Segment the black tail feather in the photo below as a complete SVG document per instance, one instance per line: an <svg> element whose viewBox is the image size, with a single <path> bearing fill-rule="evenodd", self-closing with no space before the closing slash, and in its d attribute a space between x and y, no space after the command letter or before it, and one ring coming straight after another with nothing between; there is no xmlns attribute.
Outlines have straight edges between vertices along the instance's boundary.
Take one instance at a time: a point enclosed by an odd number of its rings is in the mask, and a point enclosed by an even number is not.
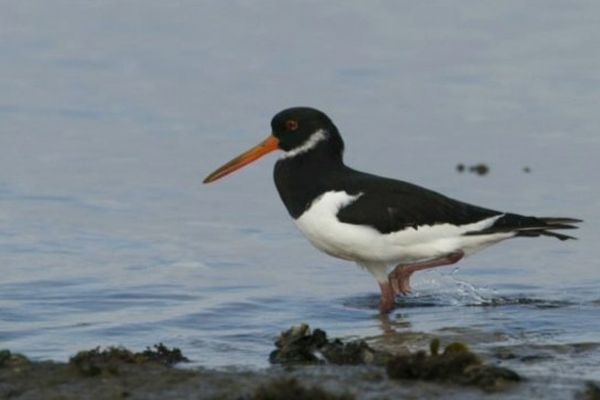
<svg viewBox="0 0 600 400"><path fill-rule="evenodd" d="M548 231L542 231L542 235L554 237L562 241L569 240L577 240L577 237L572 236L554 232Z"/></svg>
<svg viewBox="0 0 600 400"><path fill-rule="evenodd" d="M580 219L559 217L539 217L538 220L540 220L549 225L563 224L567 224L580 223L584 221Z"/></svg>
<svg viewBox="0 0 600 400"><path fill-rule="evenodd" d="M554 232L554 230L578 229L578 226L573 225L584 221L579 219L559 217L547 217L539 218L522 216L514 214L506 214L500 218L490 227L484 230L468 232L464 235L479 235L514 232L515 236L526 237L534 237L545 236L554 237L562 241L571 239L576 241L576 237Z"/></svg>
<svg viewBox="0 0 600 400"><path fill-rule="evenodd" d="M518 231L516 236L525 237L534 237L545 236L554 237L562 241L569 240L577 240L576 237L563 234L547 230L528 230L526 231Z"/></svg>

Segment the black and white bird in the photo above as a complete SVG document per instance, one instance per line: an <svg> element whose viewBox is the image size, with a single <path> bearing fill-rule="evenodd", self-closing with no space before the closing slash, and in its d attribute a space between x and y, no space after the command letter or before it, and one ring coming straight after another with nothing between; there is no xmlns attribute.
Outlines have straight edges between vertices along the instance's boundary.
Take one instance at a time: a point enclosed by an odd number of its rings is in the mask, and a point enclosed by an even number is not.
<svg viewBox="0 0 600 400"><path fill-rule="evenodd" d="M284 110L275 115L271 121L272 133L266 140L217 169L205 179L204 183L212 182L246 165L271 151L282 150L284 155L275 164L274 179L279 194L289 213L300 230L315 247L331 256L355 262L369 271L379 283L381 294L380 311L387 314L394 307L396 295L411 293L410 278L415 271L451 264L488 246L513 237L531 237L548 236L563 240L575 238L555 231L575 228L580 219L533 217L497 211L465 203L410 183L356 171L343 163L344 143L337 128L326 114L313 108L297 107Z"/></svg>

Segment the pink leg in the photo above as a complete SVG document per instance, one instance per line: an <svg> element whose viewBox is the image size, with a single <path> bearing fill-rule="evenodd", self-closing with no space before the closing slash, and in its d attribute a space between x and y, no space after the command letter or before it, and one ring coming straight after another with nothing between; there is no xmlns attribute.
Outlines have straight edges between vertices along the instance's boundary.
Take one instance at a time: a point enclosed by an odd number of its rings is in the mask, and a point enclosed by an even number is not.
<svg viewBox="0 0 600 400"><path fill-rule="evenodd" d="M381 291L381 299L379 307L381 314L387 314L393 309L395 302L395 295L392 286L389 282L384 283L379 283Z"/></svg>
<svg viewBox="0 0 600 400"><path fill-rule="evenodd" d="M398 265L388 276L389 282L395 295L401 294L406 295L411 292L410 282L410 278L413 273L420 270L441 266L453 264L459 261L464 255L463 251L458 251L426 262L404 265ZM383 288L382 290L382 299L383 297Z"/></svg>

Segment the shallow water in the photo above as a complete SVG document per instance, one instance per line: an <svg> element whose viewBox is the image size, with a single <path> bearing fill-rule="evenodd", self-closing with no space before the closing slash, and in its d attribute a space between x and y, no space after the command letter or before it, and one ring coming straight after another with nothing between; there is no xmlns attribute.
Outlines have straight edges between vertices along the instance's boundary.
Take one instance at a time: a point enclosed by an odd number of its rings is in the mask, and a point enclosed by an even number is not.
<svg viewBox="0 0 600 400"><path fill-rule="evenodd" d="M274 336L291 325L306 322L335 336L393 342L394 332L424 332L462 340L493 357L501 347L515 354L496 358L528 376L600 380L600 282L598 245L600 124L600 75L600 7L597 3L521 2L445 4L383 1L375 4L332 2L316 7L300 4L225 2L207 4L148 2L84 4L40 1L5 5L0 16L0 260L0 346L37 358L65 360L79 349L119 343L135 349L163 341L205 367L266 366ZM490 248L458 265L416 275L414 291L386 321L377 316L378 287L366 271L316 252L293 226L272 185L273 156L210 186L200 185L205 174L266 136L271 115L285 107L303 104L322 108L336 121L347 143L347 163L358 168L415 182L464 200L503 210L546 216L569 216L585 219L576 241L518 239ZM486 162L492 170L485 177L455 172L455 164ZM530 354L532 345L542 356Z"/></svg>

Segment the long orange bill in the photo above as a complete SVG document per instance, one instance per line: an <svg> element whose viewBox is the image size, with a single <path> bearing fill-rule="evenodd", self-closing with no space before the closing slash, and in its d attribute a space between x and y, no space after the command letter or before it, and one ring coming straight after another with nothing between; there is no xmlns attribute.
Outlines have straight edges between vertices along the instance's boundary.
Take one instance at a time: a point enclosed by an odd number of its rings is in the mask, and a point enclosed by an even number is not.
<svg viewBox="0 0 600 400"><path fill-rule="evenodd" d="M203 183L209 183L219 179L231 173L256 160L268 153L278 149L279 141L277 138L271 135L265 140L256 146L234 158L213 172L204 179Z"/></svg>

